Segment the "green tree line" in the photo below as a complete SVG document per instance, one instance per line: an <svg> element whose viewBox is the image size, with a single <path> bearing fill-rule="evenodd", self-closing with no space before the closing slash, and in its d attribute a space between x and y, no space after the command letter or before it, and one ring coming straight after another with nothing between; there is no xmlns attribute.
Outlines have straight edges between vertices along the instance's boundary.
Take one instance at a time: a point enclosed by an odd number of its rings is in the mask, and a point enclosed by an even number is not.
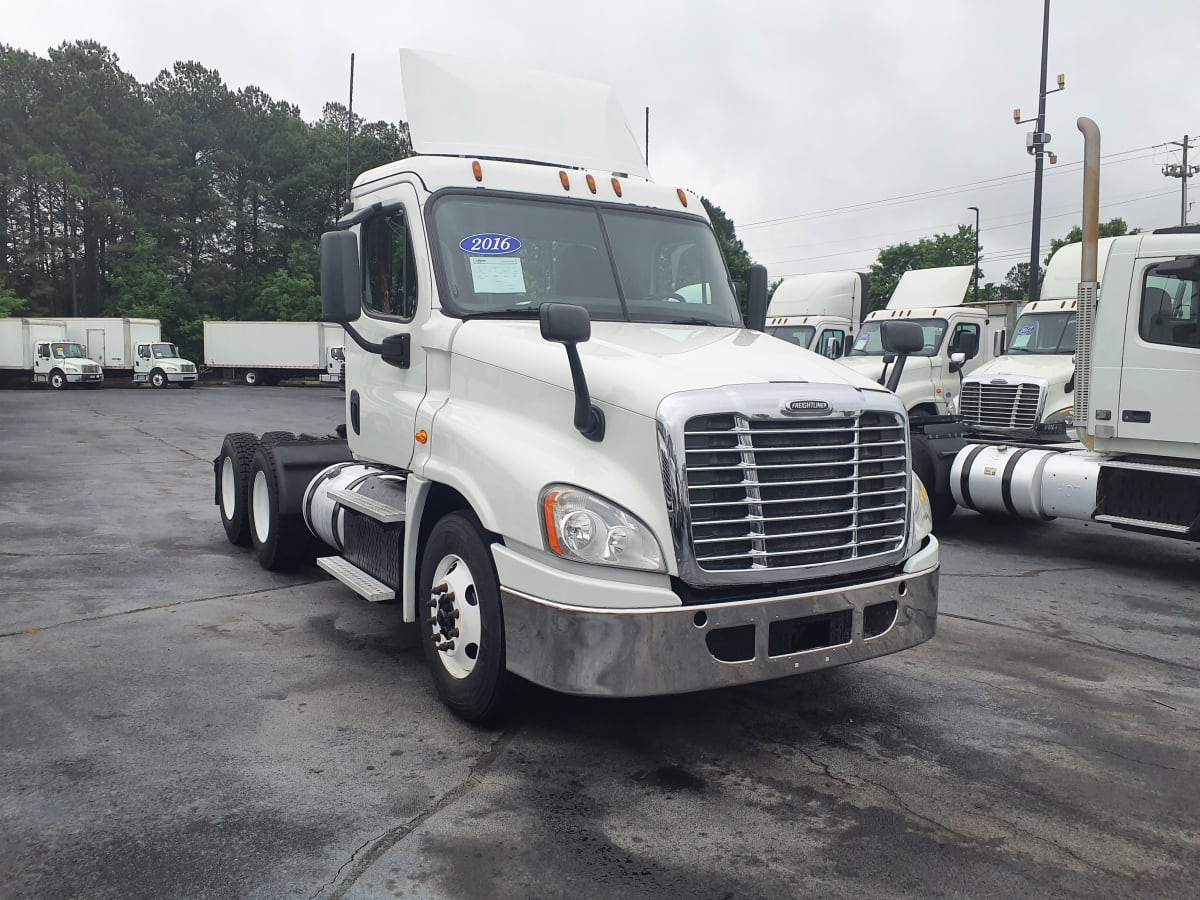
<svg viewBox="0 0 1200 900"><path fill-rule="evenodd" d="M313 319L320 313L316 285L318 236L337 218L346 197L347 108L327 102L318 121L306 122L295 105L273 98L254 85L232 90L216 71L193 61L180 61L145 85L121 69L117 54L90 40L52 48L44 58L0 43L0 314L67 316L143 316L161 319L165 335L198 358L203 319ZM354 116L351 169L357 172L412 154L406 122L368 122Z"/></svg>

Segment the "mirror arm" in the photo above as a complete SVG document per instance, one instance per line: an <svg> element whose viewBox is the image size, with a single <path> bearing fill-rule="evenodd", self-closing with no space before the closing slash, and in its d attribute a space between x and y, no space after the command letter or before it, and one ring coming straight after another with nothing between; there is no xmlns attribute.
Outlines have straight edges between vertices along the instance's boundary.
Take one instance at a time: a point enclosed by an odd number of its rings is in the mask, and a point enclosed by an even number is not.
<svg viewBox="0 0 1200 900"><path fill-rule="evenodd" d="M384 348L382 343L372 343L361 336L351 324L347 323L341 323L346 334L364 351L378 355L382 355Z"/></svg>
<svg viewBox="0 0 1200 900"><path fill-rule="evenodd" d="M894 393L898 387L908 354L900 353L897 357L890 374L885 385L886 389Z"/></svg>
<svg viewBox="0 0 1200 900"><path fill-rule="evenodd" d="M597 442L603 441L605 430L605 422L603 411L591 403L589 391L576 344L572 343L563 343L567 354L575 396L574 426L585 438Z"/></svg>

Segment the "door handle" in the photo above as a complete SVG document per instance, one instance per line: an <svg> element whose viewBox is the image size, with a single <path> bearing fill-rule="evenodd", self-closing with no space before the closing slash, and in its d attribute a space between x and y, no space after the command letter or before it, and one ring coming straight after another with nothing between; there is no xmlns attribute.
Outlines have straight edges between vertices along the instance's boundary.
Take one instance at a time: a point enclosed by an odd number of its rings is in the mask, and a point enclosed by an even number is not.
<svg viewBox="0 0 1200 900"><path fill-rule="evenodd" d="M1151 423L1151 411L1147 410L1123 410L1121 416L1122 422L1131 423Z"/></svg>

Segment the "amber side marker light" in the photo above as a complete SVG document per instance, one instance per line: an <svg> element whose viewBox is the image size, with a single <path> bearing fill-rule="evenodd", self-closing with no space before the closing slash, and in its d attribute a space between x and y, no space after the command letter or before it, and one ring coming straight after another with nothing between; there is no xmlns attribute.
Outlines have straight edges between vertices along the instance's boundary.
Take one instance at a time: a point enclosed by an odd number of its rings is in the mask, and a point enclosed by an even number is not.
<svg viewBox="0 0 1200 900"><path fill-rule="evenodd" d="M597 192L597 188L594 176L590 174L586 174L586 182L589 189L592 194L594 194Z"/></svg>
<svg viewBox="0 0 1200 900"><path fill-rule="evenodd" d="M423 445L427 443L429 436L426 430L423 429L416 432L415 438L418 443Z"/></svg>
<svg viewBox="0 0 1200 900"><path fill-rule="evenodd" d="M688 203L687 196L683 189L679 188L677 191L677 195L683 207L687 207Z"/></svg>
<svg viewBox="0 0 1200 900"><path fill-rule="evenodd" d="M559 175L562 186L565 190L570 190L570 183L568 173L564 170L560 170Z"/></svg>
<svg viewBox="0 0 1200 900"><path fill-rule="evenodd" d="M619 179L614 177L611 181L612 186L615 193L617 197L622 197L622 187Z"/></svg>
<svg viewBox="0 0 1200 900"><path fill-rule="evenodd" d="M559 540L555 524L555 514L559 492L553 491L546 494L543 500L543 516L545 532L548 544L551 550L560 556L566 554Z"/></svg>
<svg viewBox="0 0 1200 900"><path fill-rule="evenodd" d="M474 177L477 182L481 182L483 177L481 164L478 160L472 162L472 170Z"/></svg>

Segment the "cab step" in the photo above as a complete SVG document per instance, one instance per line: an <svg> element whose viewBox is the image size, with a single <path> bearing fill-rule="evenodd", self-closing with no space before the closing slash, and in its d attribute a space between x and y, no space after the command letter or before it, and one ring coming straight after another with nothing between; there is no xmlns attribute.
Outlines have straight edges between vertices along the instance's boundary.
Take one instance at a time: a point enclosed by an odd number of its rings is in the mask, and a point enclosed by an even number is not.
<svg viewBox="0 0 1200 900"><path fill-rule="evenodd" d="M383 524L403 523L406 518L405 510L381 502L370 497L346 490L330 490L327 495L346 508L354 510L370 518Z"/></svg>
<svg viewBox="0 0 1200 900"><path fill-rule="evenodd" d="M316 563L322 569L365 599L371 602L381 603L395 600L395 591L350 562L339 556L317 558Z"/></svg>

